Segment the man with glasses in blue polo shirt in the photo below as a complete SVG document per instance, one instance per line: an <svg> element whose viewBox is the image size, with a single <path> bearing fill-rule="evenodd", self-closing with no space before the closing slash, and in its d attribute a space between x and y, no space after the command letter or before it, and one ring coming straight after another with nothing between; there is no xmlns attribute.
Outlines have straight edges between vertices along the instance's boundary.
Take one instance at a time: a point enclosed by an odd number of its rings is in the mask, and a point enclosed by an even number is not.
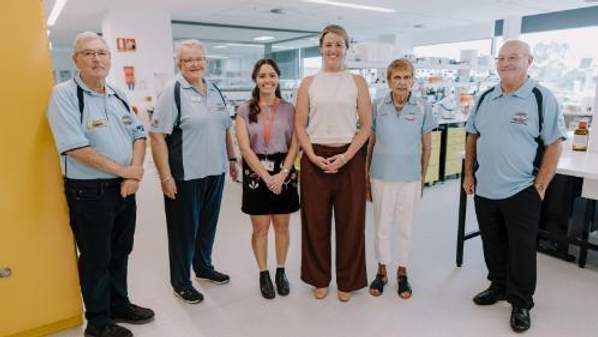
<svg viewBox="0 0 598 337"><path fill-rule="evenodd" d="M129 300L127 286L127 271L128 257L132 250L136 216L135 194L143 174L142 166L145 153L145 129L131 110L124 94L105 83L110 67L110 53L106 42L94 32L84 32L76 37L73 49L73 60L79 72L75 78L57 85L53 90L48 111L48 117L57 148L60 154L71 226L80 253L78 264L81 289L86 309L85 314L88 324L84 334L88 337L132 337L131 331L114 323L142 324L153 320L154 314L152 310L132 304Z"/></svg>
<svg viewBox="0 0 598 337"><path fill-rule="evenodd" d="M542 200L547 187L554 175L561 152L561 142L566 136L563 117L555 96L546 88L540 85L527 75L533 60L529 46L518 39L504 42L497 57L497 71L500 78L500 83L482 94L476 103L466 125L468 133L466 147L465 172L463 187L468 194L475 194L474 200L488 273L489 288L475 296L473 300L477 305L491 305L503 299L512 305L510 324L515 333L528 330L531 324L529 310L534 306L533 297L536 285L536 241Z"/></svg>

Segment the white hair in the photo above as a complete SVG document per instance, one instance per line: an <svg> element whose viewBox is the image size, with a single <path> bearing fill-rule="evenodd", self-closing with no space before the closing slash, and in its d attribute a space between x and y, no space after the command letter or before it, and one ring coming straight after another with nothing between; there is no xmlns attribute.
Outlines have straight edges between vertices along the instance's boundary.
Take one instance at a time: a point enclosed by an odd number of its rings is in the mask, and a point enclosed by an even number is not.
<svg viewBox="0 0 598 337"><path fill-rule="evenodd" d="M88 31L77 34L74 40L73 47L73 56L77 53L81 51L84 44L85 43L92 40L100 40L106 47L106 49L109 49L108 45L105 39L96 33L89 31Z"/></svg>
<svg viewBox="0 0 598 337"><path fill-rule="evenodd" d="M207 52L206 48L199 40L194 39L190 39L186 40L183 40L175 43L175 50L176 64L180 63L182 51L184 47L196 47L202 50L203 54L207 57Z"/></svg>

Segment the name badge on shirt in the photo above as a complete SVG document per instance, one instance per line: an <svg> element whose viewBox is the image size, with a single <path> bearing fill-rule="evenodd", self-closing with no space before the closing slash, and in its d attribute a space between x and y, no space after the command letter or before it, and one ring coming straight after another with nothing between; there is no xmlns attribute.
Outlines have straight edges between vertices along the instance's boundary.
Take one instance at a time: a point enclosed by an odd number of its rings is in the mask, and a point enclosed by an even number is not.
<svg viewBox="0 0 598 337"><path fill-rule="evenodd" d="M263 167L268 171L274 171L274 162L266 159L260 161Z"/></svg>
<svg viewBox="0 0 598 337"><path fill-rule="evenodd" d="M527 113L523 112L516 112L513 116L511 122L512 123L516 124L520 124L527 125L528 116Z"/></svg>
<svg viewBox="0 0 598 337"><path fill-rule="evenodd" d="M121 119L124 125L128 126L132 124L133 122L132 117L128 115L123 115Z"/></svg>
<svg viewBox="0 0 598 337"><path fill-rule="evenodd" d="M104 127L108 125L108 120L100 119L96 120L92 120L88 121L87 126L88 129L92 129L102 127Z"/></svg>
<svg viewBox="0 0 598 337"><path fill-rule="evenodd" d="M191 102L194 103L200 103L202 102L202 98L199 96L195 96L191 97Z"/></svg>

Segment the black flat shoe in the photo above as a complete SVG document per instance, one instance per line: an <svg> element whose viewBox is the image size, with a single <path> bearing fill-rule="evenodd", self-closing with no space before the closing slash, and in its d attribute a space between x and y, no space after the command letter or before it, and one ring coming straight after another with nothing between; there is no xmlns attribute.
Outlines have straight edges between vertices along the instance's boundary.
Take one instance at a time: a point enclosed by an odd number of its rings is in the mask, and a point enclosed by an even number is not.
<svg viewBox="0 0 598 337"><path fill-rule="evenodd" d="M531 320L529 310L524 308L513 306L511 315L510 320L510 324L513 331L519 333L523 332L529 329L531 325Z"/></svg>
<svg viewBox="0 0 598 337"><path fill-rule="evenodd" d="M284 296L288 295L290 292L290 288L288 280L286 276L285 269L283 268L277 268L276 271L275 278L276 288L279 295Z"/></svg>
<svg viewBox="0 0 598 337"><path fill-rule="evenodd" d="M370 285L369 289L369 293L373 296L379 296L383 293L384 287L387 284L388 280L386 275L378 274L376 274L375 278Z"/></svg>
<svg viewBox="0 0 598 337"><path fill-rule="evenodd" d="M412 295L412 290L411 286L408 281L408 279L406 275L399 275L398 278L398 294L400 298L405 299L409 299Z"/></svg>
<svg viewBox="0 0 598 337"><path fill-rule="evenodd" d="M118 311L112 310L111 313L111 318L113 322L121 323L136 324L144 324L153 321L155 315L154 311L148 308L141 307L131 303L127 308Z"/></svg>
<svg viewBox="0 0 598 337"><path fill-rule="evenodd" d="M273 299L275 296L274 286L273 285L270 276L269 272L268 270L260 272L259 282L260 280L260 290L263 297L267 299Z"/></svg>
<svg viewBox="0 0 598 337"><path fill-rule="evenodd" d="M476 295L473 299L473 302L478 305L490 305L494 304L499 301L505 300L505 295L504 291L495 289L491 287Z"/></svg>

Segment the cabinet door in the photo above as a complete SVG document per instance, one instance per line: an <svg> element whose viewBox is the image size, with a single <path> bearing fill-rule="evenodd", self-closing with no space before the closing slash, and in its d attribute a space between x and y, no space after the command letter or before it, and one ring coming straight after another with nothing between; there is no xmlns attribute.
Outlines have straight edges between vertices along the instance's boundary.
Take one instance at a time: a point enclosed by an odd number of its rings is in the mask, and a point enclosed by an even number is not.
<svg viewBox="0 0 598 337"><path fill-rule="evenodd" d="M0 150L4 159L0 168L0 300L0 336L38 336L81 324L81 302L77 274L75 250L71 233L59 166L59 159L51 136L46 117L47 104L52 85L52 69L41 1L5 0L2 5L2 28L0 32L0 40L4 44L0 66L0 92L3 98Z"/></svg>

